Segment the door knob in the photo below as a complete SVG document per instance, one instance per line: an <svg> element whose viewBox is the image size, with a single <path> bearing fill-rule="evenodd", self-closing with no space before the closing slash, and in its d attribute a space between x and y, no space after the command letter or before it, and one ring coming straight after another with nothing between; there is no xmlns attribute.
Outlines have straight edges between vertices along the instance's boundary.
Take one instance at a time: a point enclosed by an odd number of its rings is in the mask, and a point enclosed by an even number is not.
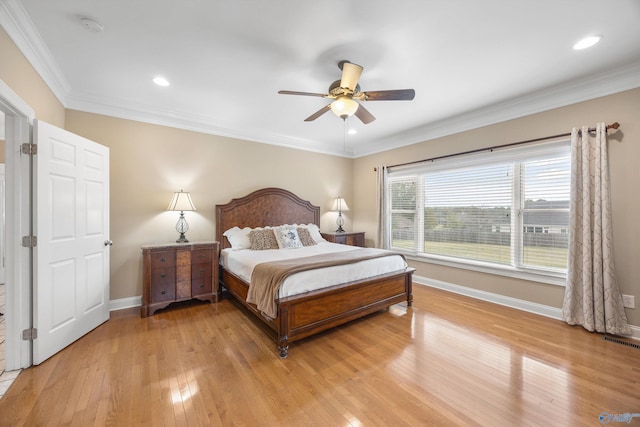
<svg viewBox="0 0 640 427"><path fill-rule="evenodd" d="M110 246L114 243L110 240L105 240L104 243L105 246Z"/></svg>

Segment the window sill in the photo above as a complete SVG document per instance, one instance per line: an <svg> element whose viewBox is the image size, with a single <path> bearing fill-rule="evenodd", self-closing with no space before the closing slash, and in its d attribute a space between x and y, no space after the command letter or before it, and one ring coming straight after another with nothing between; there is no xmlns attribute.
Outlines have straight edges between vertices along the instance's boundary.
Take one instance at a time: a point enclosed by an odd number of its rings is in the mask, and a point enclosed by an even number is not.
<svg viewBox="0 0 640 427"><path fill-rule="evenodd" d="M566 283L566 273L541 272L528 270L519 270L507 266L503 267L497 267L477 262L458 262L450 259L446 259L433 256L420 255L413 253L404 252L407 259L415 261L474 271L520 279L564 287Z"/></svg>

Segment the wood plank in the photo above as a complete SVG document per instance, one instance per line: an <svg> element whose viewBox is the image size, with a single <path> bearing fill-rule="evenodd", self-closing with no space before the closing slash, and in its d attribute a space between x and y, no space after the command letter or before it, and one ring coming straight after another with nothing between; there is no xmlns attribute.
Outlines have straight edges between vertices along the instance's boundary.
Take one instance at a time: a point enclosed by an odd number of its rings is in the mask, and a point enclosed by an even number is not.
<svg viewBox="0 0 640 427"><path fill-rule="evenodd" d="M234 425L537 425L598 425L599 413L638 413L640 397L640 350L602 340L602 336L562 322L421 286L414 286L414 307L408 308L402 304L297 342L287 359L278 359L273 340L264 331L264 326L227 298L215 304L192 302L140 319L137 308L112 313L112 319L37 367L25 369L0 401L0 425Z"/></svg>

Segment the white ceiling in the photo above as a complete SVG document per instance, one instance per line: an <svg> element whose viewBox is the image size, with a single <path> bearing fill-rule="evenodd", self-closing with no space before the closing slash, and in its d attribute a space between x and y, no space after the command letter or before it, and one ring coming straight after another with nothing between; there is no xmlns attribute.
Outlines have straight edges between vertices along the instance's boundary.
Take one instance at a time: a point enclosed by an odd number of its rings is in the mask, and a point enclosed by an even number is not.
<svg viewBox="0 0 640 427"><path fill-rule="evenodd" d="M350 157L356 157L633 88L640 87L640 2L636 0L480 0L374 0L327 0L307 3L296 0L108 0L0 0L0 23L67 108ZM324 98L278 95L278 89L326 93L331 82L341 77L337 63L344 58L365 67L359 83L363 91L415 88L414 101L371 101L364 104L377 120L365 126L354 117L345 123L358 134L345 136L342 120L329 112L313 122L302 121L329 101ZM584 36L602 33L604 39L592 49L574 51L571 46ZM103 33L89 33L79 22L85 16L104 24ZM172 85L163 89L150 81L159 74L167 78Z"/></svg>

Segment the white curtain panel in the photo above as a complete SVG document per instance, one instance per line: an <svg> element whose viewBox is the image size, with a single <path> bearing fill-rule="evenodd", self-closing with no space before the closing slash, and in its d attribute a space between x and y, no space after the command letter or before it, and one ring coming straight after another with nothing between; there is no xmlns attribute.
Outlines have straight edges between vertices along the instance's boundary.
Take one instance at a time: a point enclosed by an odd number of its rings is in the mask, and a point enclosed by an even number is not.
<svg viewBox="0 0 640 427"><path fill-rule="evenodd" d="M378 229L377 227L376 246L378 248L385 249L389 249L389 244L386 209L386 192L387 170L386 166L379 166L376 168L377 174L377 195L376 199L377 219Z"/></svg>
<svg viewBox="0 0 640 427"><path fill-rule="evenodd" d="M573 128L571 139L570 239L567 281L563 306L563 320L572 325L582 325L586 330L619 335L631 335L631 330L627 321L615 274L610 206L608 161L607 156L606 125L602 122L596 126L596 136L589 135L588 127Z"/></svg>

